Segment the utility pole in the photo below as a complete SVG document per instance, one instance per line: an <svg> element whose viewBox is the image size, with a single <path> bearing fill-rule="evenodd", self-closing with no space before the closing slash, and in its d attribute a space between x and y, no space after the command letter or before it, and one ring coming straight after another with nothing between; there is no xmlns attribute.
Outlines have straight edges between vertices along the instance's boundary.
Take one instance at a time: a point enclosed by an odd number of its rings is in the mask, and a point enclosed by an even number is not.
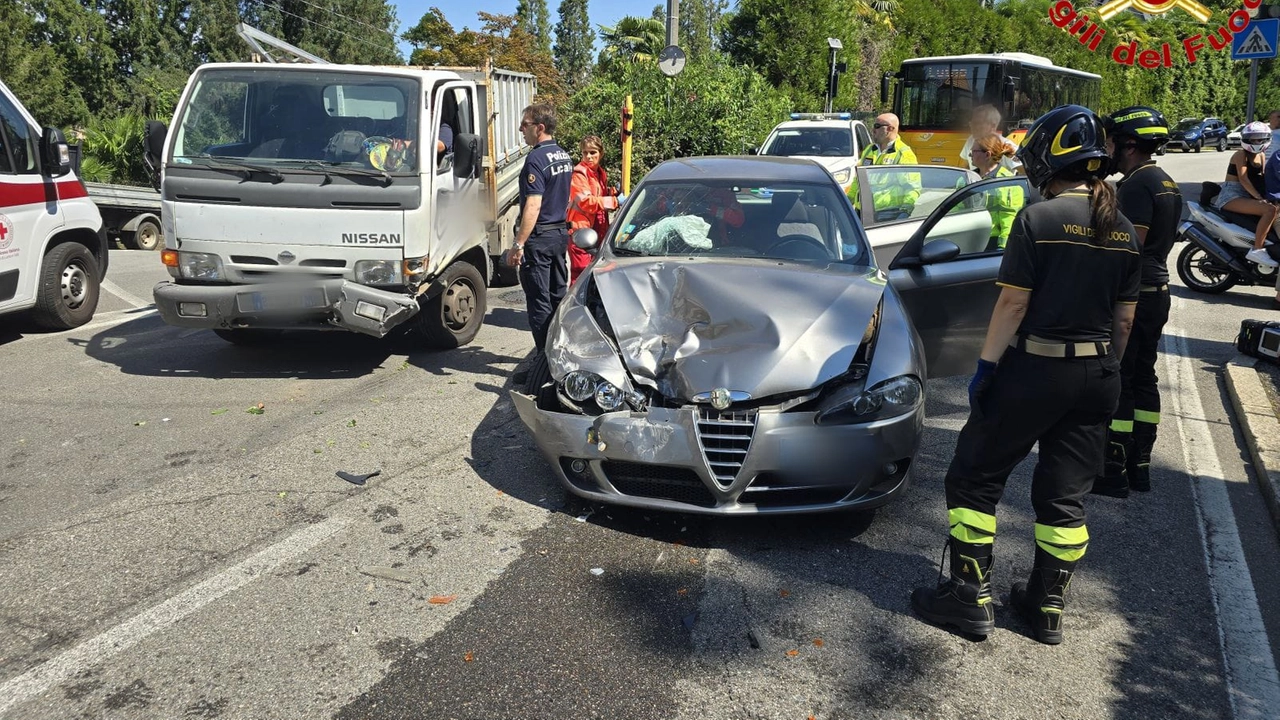
<svg viewBox="0 0 1280 720"><path fill-rule="evenodd" d="M679 0L667 0L667 46L673 46L678 44Z"/></svg>

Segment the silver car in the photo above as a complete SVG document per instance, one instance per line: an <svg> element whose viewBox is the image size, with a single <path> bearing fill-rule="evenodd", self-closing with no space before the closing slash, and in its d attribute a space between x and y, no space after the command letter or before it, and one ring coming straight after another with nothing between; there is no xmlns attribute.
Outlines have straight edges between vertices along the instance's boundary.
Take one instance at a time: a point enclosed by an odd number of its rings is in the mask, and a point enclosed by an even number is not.
<svg viewBox="0 0 1280 720"><path fill-rule="evenodd" d="M572 288L552 321L546 353L536 358L524 391L511 393L518 411L556 476L576 495L607 503L694 513L727 514L782 513L875 507L905 489L923 428L925 379L972 371L998 291L994 281L1002 255L996 235L1008 196L1028 197L1025 177L966 184L968 176L955 177L960 188L932 203L919 167L900 166L897 174L859 171L860 201L885 211L885 229L914 225L908 240L881 243L877 253L853 207L829 172L811 161L782 158L707 157L669 161L654 169L635 190L604 239L582 230L573 239L581 247L598 247L596 260ZM922 202L933 207L926 217L913 218Z"/></svg>

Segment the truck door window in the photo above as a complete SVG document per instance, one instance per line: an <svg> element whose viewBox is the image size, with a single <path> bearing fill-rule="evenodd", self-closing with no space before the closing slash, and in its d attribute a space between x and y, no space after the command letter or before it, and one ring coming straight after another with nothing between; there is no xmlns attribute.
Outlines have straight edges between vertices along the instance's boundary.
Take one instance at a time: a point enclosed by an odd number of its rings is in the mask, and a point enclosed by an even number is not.
<svg viewBox="0 0 1280 720"><path fill-rule="evenodd" d="M207 79L201 81L197 87L192 100L188 104L179 127L173 154L175 158L199 156L206 153L213 156L244 157L251 147L246 122L248 83L241 81Z"/></svg>
<svg viewBox="0 0 1280 720"><path fill-rule="evenodd" d="M38 172L34 134L17 108L5 96L0 96L0 132L9 153L2 162L8 166L0 169L6 172L22 174L33 174Z"/></svg>

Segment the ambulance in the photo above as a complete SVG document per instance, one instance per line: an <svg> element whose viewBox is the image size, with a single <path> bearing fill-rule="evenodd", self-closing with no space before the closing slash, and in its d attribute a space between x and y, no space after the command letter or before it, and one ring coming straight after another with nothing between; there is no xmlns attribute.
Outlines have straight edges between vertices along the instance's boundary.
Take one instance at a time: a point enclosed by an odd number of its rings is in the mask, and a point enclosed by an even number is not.
<svg viewBox="0 0 1280 720"><path fill-rule="evenodd" d="M60 129L40 126L0 79L0 316L29 310L32 322L45 329L62 330L78 327L91 320L98 304L100 285L108 266L108 247L101 215L72 169L69 148Z"/></svg>

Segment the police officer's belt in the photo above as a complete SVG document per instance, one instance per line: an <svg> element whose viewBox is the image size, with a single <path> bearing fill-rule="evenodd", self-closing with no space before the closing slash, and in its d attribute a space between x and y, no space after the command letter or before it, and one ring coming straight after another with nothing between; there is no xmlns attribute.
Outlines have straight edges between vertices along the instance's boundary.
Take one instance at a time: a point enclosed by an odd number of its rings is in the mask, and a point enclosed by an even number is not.
<svg viewBox="0 0 1280 720"><path fill-rule="evenodd" d="M1056 358L1086 358L1101 357L1107 355L1110 350L1110 343L1104 342L1076 342L1072 343L1052 340L1030 336L1016 336L1010 343L1010 347L1014 347L1032 355Z"/></svg>
<svg viewBox="0 0 1280 720"><path fill-rule="evenodd" d="M1145 293L1155 292L1159 292L1164 291L1168 289L1168 284L1160 284L1162 285L1150 286L1140 286L1140 292Z"/></svg>
<svg viewBox="0 0 1280 720"><path fill-rule="evenodd" d="M537 235L560 231L566 231L570 228L567 222L560 222L558 223L553 223L535 224L533 234Z"/></svg>

